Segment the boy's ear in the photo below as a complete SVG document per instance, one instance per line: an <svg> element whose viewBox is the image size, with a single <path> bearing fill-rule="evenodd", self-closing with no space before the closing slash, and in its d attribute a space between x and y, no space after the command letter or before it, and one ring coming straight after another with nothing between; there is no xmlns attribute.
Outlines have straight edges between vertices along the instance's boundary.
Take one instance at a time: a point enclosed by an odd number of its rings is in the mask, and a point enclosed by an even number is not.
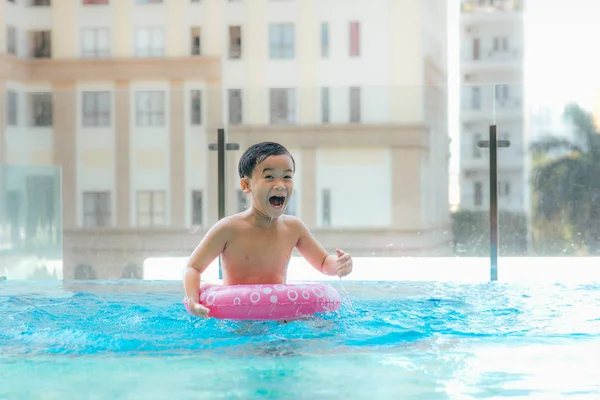
<svg viewBox="0 0 600 400"><path fill-rule="evenodd" d="M241 190L245 193L250 193L250 186L249 181L247 177L245 177L240 179L240 184Z"/></svg>

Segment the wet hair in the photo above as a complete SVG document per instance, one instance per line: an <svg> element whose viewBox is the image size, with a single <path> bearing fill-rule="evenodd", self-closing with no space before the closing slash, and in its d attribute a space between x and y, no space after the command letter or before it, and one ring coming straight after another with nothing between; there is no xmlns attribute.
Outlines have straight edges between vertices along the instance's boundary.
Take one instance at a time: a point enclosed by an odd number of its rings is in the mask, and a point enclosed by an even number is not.
<svg viewBox="0 0 600 400"><path fill-rule="evenodd" d="M251 177L254 168L270 156L287 155L292 159L293 167L295 171L295 161L290 152L282 145L274 142L262 142L250 146L242 155L239 161L238 170L240 178Z"/></svg>

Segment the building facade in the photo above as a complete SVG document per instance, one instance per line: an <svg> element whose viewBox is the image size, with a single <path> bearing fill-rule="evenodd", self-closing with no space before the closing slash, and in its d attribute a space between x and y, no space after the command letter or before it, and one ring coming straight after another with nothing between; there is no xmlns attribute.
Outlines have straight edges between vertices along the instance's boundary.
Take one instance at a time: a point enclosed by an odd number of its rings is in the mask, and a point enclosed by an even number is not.
<svg viewBox="0 0 600 400"><path fill-rule="evenodd" d="M510 147L498 149L498 205L500 210L529 214L529 175L528 141L525 121L524 58L524 37L523 0L463 0L461 4L460 23L460 70L461 82L460 137L460 174L461 210L489 210L489 150L476 145L481 140L487 140L489 136L489 126L495 124L499 140L510 140Z"/></svg>
<svg viewBox="0 0 600 400"><path fill-rule="evenodd" d="M104 0L0 1L0 15L4 15L0 37L0 89L3 93L2 162L12 164L61 167L64 278L96 277L101 278L140 277L143 260L149 257L188 256L209 227L217 220L217 155L208 145L216 142L217 129L225 128L229 142L239 143L241 150L227 152L227 214L238 212L248 205L238 189L237 162L245 147L263 140L276 140L289 148L297 161L296 191L288 212L300 216L329 251L338 247L357 255L440 255L449 253L448 152L446 81L446 5L440 0L434 4L417 0L356 2L341 1L206 0L198 1Z"/></svg>

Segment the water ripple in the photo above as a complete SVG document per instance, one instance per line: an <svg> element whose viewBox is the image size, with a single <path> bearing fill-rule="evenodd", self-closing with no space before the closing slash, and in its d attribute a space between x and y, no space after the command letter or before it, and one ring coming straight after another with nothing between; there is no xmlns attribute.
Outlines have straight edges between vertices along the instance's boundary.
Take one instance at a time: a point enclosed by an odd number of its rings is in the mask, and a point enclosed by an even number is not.
<svg viewBox="0 0 600 400"><path fill-rule="evenodd" d="M181 303L180 283L168 283L119 281L115 282L35 282L4 282L0 294L0 355L89 355L93 354L144 355L191 354L201 352L264 352L264 346L276 353L328 351L332 349L372 349L405 346L440 335L459 338L516 337L542 341L551 337L600 337L600 285L551 285L535 287L508 285L456 285L436 283L344 283L343 290L348 297L340 312L286 324L274 322L240 322L198 319L187 315Z"/></svg>

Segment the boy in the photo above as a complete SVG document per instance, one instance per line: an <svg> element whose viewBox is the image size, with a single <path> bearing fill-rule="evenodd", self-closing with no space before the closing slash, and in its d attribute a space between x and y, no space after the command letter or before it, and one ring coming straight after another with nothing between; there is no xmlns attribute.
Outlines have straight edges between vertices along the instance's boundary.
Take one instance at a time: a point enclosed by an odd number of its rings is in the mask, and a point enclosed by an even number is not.
<svg viewBox="0 0 600 400"><path fill-rule="evenodd" d="M199 303L200 275L217 256L222 255L223 285L252 284L285 284L288 265L293 249L297 248L302 255L314 268L327 275L343 277L351 273L353 265L351 255L338 249L336 255L331 255L317 242L303 222L298 218L283 214L293 192L293 177L295 170L295 161L286 148L279 144L271 142L262 142L249 147L241 157L238 169L242 191L251 196L251 206L243 212L221 219L208 232L193 252L184 271L184 285L185 295L191 312L198 317L208 317L209 310Z"/></svg>

